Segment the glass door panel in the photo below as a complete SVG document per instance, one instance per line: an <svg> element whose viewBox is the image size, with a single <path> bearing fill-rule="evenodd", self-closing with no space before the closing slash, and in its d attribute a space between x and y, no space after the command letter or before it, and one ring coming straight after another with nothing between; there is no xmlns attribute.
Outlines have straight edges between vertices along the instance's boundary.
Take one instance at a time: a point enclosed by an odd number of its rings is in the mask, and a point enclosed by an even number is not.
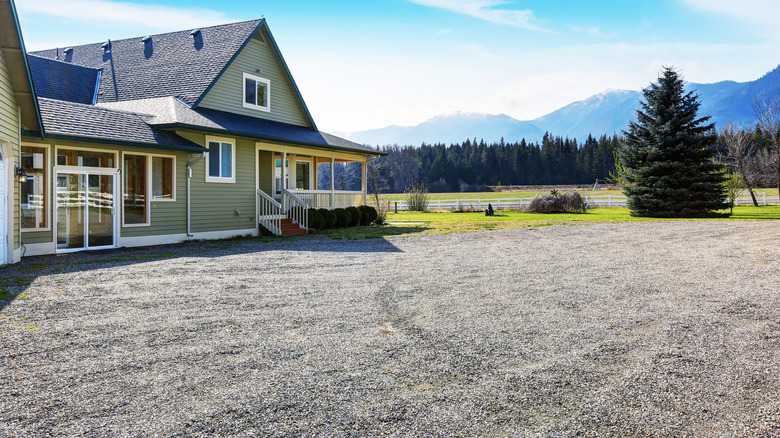
<svg viewBox="0 0 780 438"><path fill-rule="evenodd" d="M114 242L114 175L93 175L91 174L87 176L88 180L88 195L87 199L88 207L88 230L87 246L92 247L113 246Z"/></svg>
<svg viewBox="0 0 780 438"><path fill-rule="evenodd" d="M57 173L56 184L57 248L61 250L74 250L115 246L115 216L114 211L116 174L66 173Z"/></svg>
<svg viewBox="0 0 780 438"><path fill-rule="evenodd" d="M56 192L57 216L57 249L63 249L84 248L86 244L85 235L86 194L85 185L86 175L78 174L58 174Z"/></svg>

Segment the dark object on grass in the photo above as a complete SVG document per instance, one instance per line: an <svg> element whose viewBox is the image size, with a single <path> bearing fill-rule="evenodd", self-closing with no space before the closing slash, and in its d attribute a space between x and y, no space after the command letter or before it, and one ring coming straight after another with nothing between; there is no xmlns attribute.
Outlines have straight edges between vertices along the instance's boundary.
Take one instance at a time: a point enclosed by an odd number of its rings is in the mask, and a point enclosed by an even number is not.
<svg viewBox="0 0 780 438"><path fill-rule="evenodd" d="M485 211L485 215L488 216L495 216L494 211L492 207L492 204L489 203L488 205L488 209Z"/></svg>

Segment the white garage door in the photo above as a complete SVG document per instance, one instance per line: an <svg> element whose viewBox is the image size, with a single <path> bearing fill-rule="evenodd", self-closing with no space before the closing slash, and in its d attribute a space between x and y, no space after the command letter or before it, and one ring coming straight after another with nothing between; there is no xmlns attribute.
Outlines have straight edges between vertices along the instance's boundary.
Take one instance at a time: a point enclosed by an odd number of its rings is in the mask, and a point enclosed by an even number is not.
<svg viewBox="0 0 780 438"><path fill-rule="evenodd" d="M8 219L7 215L9 210L7 204L7 184L5 160L2 154L2 150L0 150L0 265L6 263L7 241L7 229Z"/></svg>

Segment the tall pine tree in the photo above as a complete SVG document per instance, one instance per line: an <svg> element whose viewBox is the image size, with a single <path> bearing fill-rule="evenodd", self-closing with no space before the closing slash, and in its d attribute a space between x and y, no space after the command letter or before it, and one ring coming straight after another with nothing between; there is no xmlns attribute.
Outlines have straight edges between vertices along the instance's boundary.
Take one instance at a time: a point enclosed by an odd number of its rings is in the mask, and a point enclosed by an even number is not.
<svg viewBox="0 0 780 438"><path fill-rule="evenodd" d="M641 109L637 110L637 122L630 122L625 141L619 152L620 172L625 184L623 190L628 198L628 204L632 216L673 217L703 217L716 215L715 211L728 208L723 185L724 180L723 167L714 160L713 146L716 139L714 124L706 124L710 117L699 117L697 113L700 105L698 97L693 91L685 93L684 86L685 82L672 67L664 67L658 81L643 90L644 101L640 103Z"/></svg>

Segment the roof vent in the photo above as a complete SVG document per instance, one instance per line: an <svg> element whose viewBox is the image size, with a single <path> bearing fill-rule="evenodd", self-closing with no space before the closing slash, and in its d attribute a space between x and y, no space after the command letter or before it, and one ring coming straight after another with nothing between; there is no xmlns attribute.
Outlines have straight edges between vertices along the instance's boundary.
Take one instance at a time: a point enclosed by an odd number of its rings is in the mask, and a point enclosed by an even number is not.
<svg viewBox="0 0 780 438"><path fill-rule="evenodd" d="M141 41L144 45L145 44L151 41L151 37L150 36L146 36L141 39Z"/></svg>
<svg viewBox="0 0 780 438"><path fill-rule="evenodd" d="M63 51L64 54L67 55L73 52L73 48L71 47L67 47L69 48L65 48Z"/></svg>
<svg viewBox="0 0 780 438"><path fill-rule="evenodd" d="M200 29L195 29L190 32L190 36L194 38L194 37L198 36L201 32Z"/></svg>
<svg viewBox="0 0 780 438"><path fill-rule="evenodd" d="M101 47L103 48L105 54L111 52L111 41L109 40L105 43L103 43Z"/></svg>

